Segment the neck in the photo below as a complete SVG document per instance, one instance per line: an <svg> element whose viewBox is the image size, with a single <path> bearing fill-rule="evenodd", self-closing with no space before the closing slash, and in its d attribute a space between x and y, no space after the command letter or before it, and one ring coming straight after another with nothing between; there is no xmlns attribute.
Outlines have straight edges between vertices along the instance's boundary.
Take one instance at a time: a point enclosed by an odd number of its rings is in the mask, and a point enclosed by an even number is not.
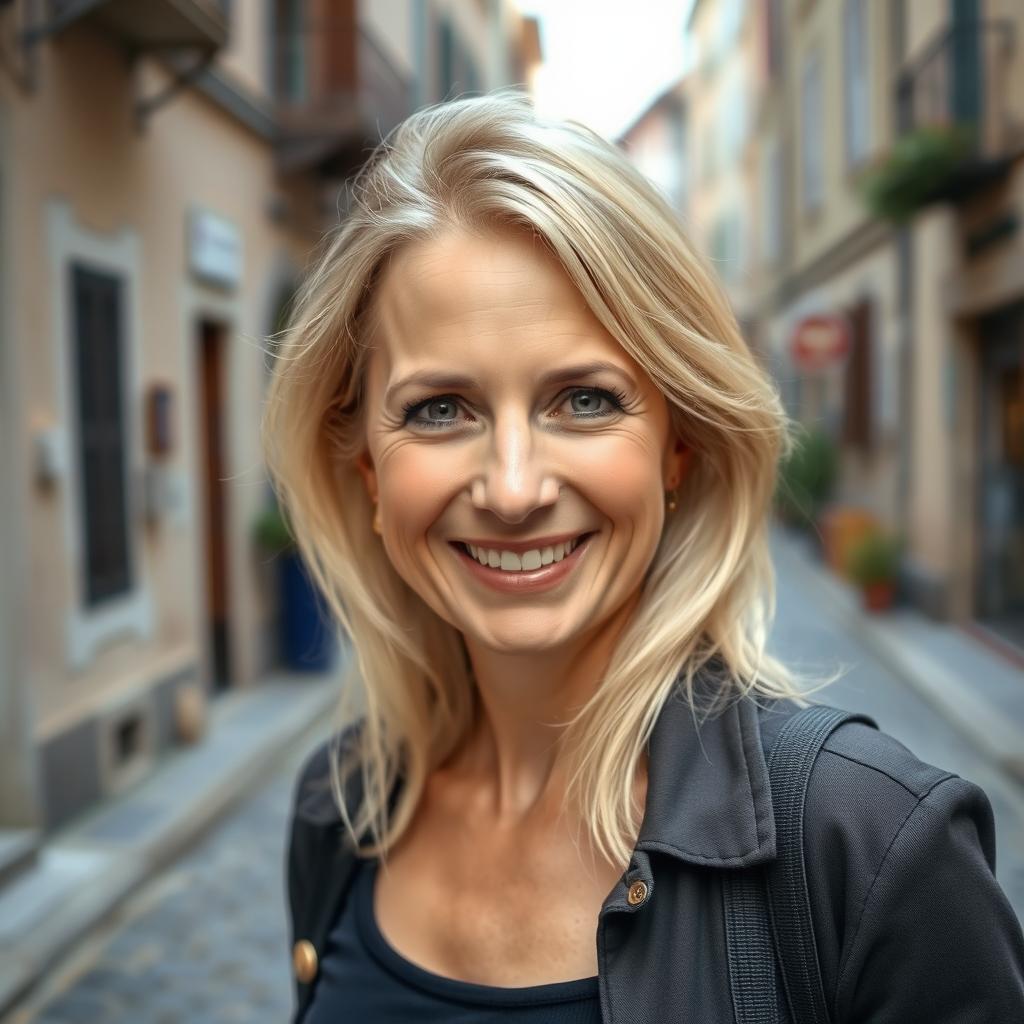
<svg viewBox="0 0 1024 1024"><path fill-rule="evenodd" d="M594 694L600 685L620 635L634 608L635 600L624 605L612 619L567 647L530 654L507 655L467 642L479 694L479 712L473 730L452 764L461 776L471 781L479 796L475 810L485 815L494 827L510 827L558 815L568 779L567 753L562 740L568 722Z"/></svg>

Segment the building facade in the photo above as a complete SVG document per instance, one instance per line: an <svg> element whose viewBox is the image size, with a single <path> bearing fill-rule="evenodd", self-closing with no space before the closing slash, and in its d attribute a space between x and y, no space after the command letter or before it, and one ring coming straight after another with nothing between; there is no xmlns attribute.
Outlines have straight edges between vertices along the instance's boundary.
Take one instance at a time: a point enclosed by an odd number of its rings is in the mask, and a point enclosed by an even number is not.
<svg viewBox="0 0 1024 1024"><path fill-rule="evenodd" d="M324 231L344 215L345 183L376 141L417 106L527 80L538 33L509 3L430 0L147 0L145 6L100 0L21 0L0 5L0 451L3 546L0 569L0 838L53 829L151 770L161 753L176 742L175 707L185 687L210 695L256 683L274 666L274 565L253 543L253 525L268 497L257 437L273 332Z"/></svg>
<svg viewBox="0 0 1024 1024"><path fill-rule="evenodd" d="M680 217L687 217L689 210L689 187L688 174L690 163L686 149L689 132L684 83L681 79L668 87L652 101L630 125L617 141L640 171L656 186Z"/></svg>
<svg viewBox="0 0 1024 1024"><path fill-rule="evenodd" d="M1024 346L1024 8L1010 0L840 0L696 0L688 27L698 46L694 72L687 77L691 130L691 219L710 255L720 252L715 227L720 210L738 210L740 265L724 277L749 340L771 365L793 416L830 434L841 453L837 505L862 510L905 541L902 576L906 596L935 617L958 622L1013 650L1024 646L1024 386L1021 375ZM736 61L743 66L745 109L746 140L716 163L715 132L739 136L732 111L742 106L717 79ZM912 159L910 197L898 213L867 199L866 184L883 172L891 180ZM807 340L832 338L819 360L807 359ZM952 136L965 128L970 140L954 152ZM949 147L922 158L914 155L925 144ZM733 204L728 180L740 183L741 202Z"/></svg>

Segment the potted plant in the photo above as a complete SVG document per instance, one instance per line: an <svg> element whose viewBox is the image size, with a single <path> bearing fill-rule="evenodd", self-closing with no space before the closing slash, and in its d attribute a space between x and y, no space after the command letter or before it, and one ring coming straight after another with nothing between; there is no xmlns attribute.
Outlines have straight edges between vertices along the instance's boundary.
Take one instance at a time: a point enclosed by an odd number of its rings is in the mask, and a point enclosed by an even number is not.
<svg viewBox="0 0 1024 1024"><path fill-rule="evenodd" d="M294 547L294 540L288 523L277 502L273 501L266 506L257 517L253 525L253 535L255 542L260 548L269 553L278 554L288 551Z"/></svg>
<svg viewBox="0 0 1024 1024"><path fill-rule="evenodd" d="M282 660L287 667L296 671L324 671L331 665L336 649L332 620L298 550L289 524L277 501L271 501L258 516L253 525L253 537L257 546L275 558L278 567L279 627Z"/></svg>
<svg viewBox="0 0 1024 1024"><path fill-rule="evenodd" d="M867 532L850 550L847 568L849 577L860 587L865 608L870 611L882 611L892 606L894 598L902 545L898 538L881 530L876 529Z"/></svg>
<svg viewBox="0 0 1024 1024"><path fill-rule="evenodd" d="M974 149L976 132L965 124L925 125L901 137L884 156L869 167L861 177L859 185L865 203L874 216L897 223L905 222L920 208L940 199Z"/></svg>
<svg viewBox="0 0 1024 1024"><path fill-rule="evenodd" d="M831 496L838 473L838 452L830 436L822 430L802 428L793 449L787 458L780 464L775 496L775 506L780 518L788 524L804 528L814 525L822 509Z"/></svg>

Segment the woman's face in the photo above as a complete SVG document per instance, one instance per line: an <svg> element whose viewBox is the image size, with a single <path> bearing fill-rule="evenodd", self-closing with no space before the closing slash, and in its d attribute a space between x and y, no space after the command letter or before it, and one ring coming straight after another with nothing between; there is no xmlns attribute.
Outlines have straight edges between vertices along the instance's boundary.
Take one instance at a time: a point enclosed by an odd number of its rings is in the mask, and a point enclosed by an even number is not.
<svg viewBox="0 0 1024 1024"><path fill-rule="evenodd" d="M689 452L671 436L668 403L651 380L596 319L558 263L526 232L505 230L484 236L453 230L441 238L411 244L400 251L381 276L376 295L377 328L366 383L366 446L358 465L372 499L378 500L383 542L395 569L432 609L472 641L505 653L532 652L573 642L601 627L638 591L659 542L665 511L665 494L682 480ZM566 556L557 543L590 535ZM478 549L475 560L464 545L467 541Z"/></svg>

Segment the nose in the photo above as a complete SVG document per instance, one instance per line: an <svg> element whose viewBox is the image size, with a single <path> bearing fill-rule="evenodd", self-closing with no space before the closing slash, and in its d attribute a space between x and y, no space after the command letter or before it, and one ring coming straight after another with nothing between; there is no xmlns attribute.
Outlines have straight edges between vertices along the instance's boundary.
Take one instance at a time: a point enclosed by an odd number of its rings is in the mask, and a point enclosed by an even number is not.
<svg viewBox="0 0 1024 1024"><path fill-rule="evenodd" d="M498 419L487 449L484 466L472 483L472 499L474 507L487 510L506 522L515 524L523 521L536 509L553 505L557 500L560 490L558 479L549 464L544 437L537 439L528 423L511 414Z"/></svg>

